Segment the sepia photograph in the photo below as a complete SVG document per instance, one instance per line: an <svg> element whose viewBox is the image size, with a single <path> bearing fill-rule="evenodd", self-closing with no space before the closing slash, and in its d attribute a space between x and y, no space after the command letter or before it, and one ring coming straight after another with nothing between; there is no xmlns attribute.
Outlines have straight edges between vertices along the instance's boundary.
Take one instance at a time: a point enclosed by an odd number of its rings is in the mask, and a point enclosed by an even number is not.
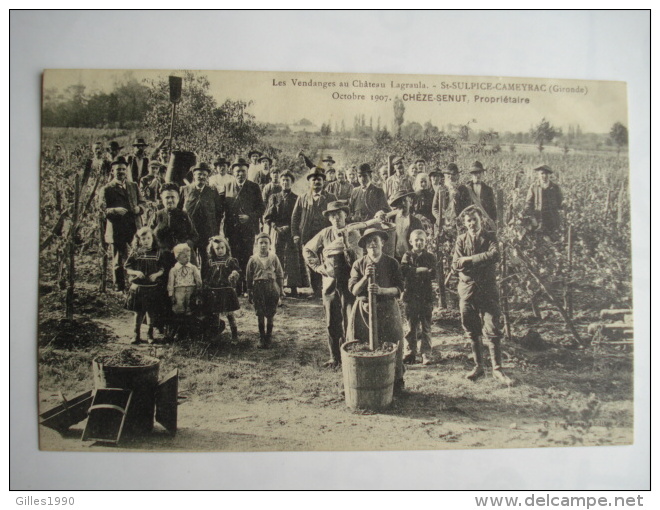
<svg viewBox="0 0 660 510"><path fill-rule="evenodd" d="M38 374L39 449L49 451L252 452L498 449L632 445L634 437L634 348L628 100L626 82L551 78L274 71L45 69L42 78L39 229Z"/></svg>

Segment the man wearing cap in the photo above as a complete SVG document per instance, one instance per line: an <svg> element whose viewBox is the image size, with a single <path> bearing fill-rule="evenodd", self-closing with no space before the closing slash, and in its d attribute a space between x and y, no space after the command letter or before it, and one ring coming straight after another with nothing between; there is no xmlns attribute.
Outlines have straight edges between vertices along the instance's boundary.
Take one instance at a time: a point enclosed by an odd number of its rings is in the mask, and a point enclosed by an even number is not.
<svg viewBox="0 0 660 510"><path fill-rule="evenodd" d="M368 308L368 293L372 292L376 295L377 325L377 334L379 343L390 342L397 346L394 389L396 393L404 389L403 372L403 326L398 300L404 290L404 279L398 262L393 258L383 253L383 244L388 240L388 234L379 226L366 228L357 245L367 252L353 264L348 285L350 292L357 297L351 314L347 337L347 341L358 340L365 342L369 339ZM373 278L373 284L368 280Z"/></svg>
<svg viewBox="0 0 660 510"><path fill-rule="evenodd" d="M385 188L384 189L387 196L388 200L398 191L413 191L413 182L406 173L404 167L403 158L399 156L395 156L392 160L392 166L394 167L395 173L389 176L385 184Z"/></svg>
<svg viewBox="0 0 660 510"><path fill-rule="evenodd" d="M313 237L324 228L330 225L329 221L323 214L330 202L336 201L336 197L323 190L325 175L322 168L314 168L308 173L307 178L310 188L309 192L299 196L293 210L291 221L291 230L294 242L301 249ZM314 297L321 297L321 277L317 272L307 270Z"/></svg>
<svg viewBox="0 0 660 510"><path fill-rule="evenodd" d="M443 176L441 171L436 168L429 173L429 176L432 190L435 194L436 191L442 187L442 180Z"/></svg>
<svg viewBox="0 0 660 510"><path fill-rule="evenodd" d="M561 218L560 211L562 208L563 196L560 187L555 183L550 180L550 176L553 172L551 168L545 164L534 169L538 175L538 182L530 187L526 199L524 213L532 217L535 222L539 232L551 234L560 230L561 226Z"/></svg>
<svg viewBox="0 0 660 510"><path fill-rule="evenodd" d="M285 277L285 286L290 288L292 298L298 297L298 288L305 287L309 285L301 252L294 242L291 232L291 220L298 197L291 189L294 179L293 174L287 170L280 175L279 179L281 187L280 191L270 195L264 218L264 222L271 227L276 254L281 262Z"/></svg>
<svg viewBox="0 0 660 510"><path fill-rule="evenodd" d="M149 174L141 178L139 184L139 188L146 202L158 203L160 200L160 188L164 182L162 175L166 167L158 161L151 161L149 164Z"/></svg>
<svg viewBox="0 0 660 510"><path fill-rule="evenodd" d="M135 183L139 183L140 179L149 173L148 170L149 159L145 156L145 149L148 145L143 138L137 138L133 146L133 155L128 156L127 160L129 169L128 172L128 179Z"/></svg>
<svg viewBox="0 0 660 510"><path fill-rule="evenodd" d="M210 238L221 233L220 228L225 212L225 195L218 193L216 188L208 185L208 177L210 173L210 167L203 162L192 169L192 183L181 187L179 207L189 215L198 234L197 244L192 248L198 251L200 263L200 268L205 268L207 261L207 246Z"/></svg>
<svg viewBox="0 0 660 510"><path fill-rule="evenodd" d="M279 179L279 169L275 167L270 168L270 173L269 182L263 186L262 191L262 196L264 204L268 204L271 195L273 195L282 191L282 188Z"/></svg>
<svg viewBox="0 0 660 510"><path fill-rule="evenodd" d="M255 177L254 183L255 182L258 184L262 190L268 183L272 182L270 174L273 162L273 161L270 157L266 155L262 155L258 160L258 162L261 167L259 173Z"/></svg>
<svg viewBox="0 0 660 510"><path fill-rule="evenodd" d="M325 363L326 367L335 368L341 364L340 346L345 341L351 307L354 301L354 297L349 290L348 283L352 265L362 254L358 244L360 236L357 230L345 231L348 208L345 201L335 201L329 203L323 214L330 220L331 226L324 228L304 245L303 254L305 261L312 271L322 276L322 297L328 335L328 345L330 353L330 359Z"/></svg>
<svg viewBox="0 0 660 510"><path fill-rule="evenodd" d="M111 173L111 168L110 166L111 162L104 150L102 143L97 141L91 145L92 154L92 158L87 160L83 176L84 181L92 174L97 175L99 174L104 175L108 178L108 182L112 178Z"/></svg>
<svg viewBox="0 0 660 510"><path fill-rule="evenodd" d="M491 231L495 230L497 215L494 191L491 187L482 182L483 174L485 170L481 162L475 161L470 170L471 178L471 182L466 185L470 196L471 204L480 209L486 224L484 225Z"/></svg>
<svg viewBox="0 0 660 510"><path fill-rule="evenodd" d="M448 228L455 229L458 216L462 211L466 207L470 205L470 198L468 190L465 186L458 184L459 172L457 165L451 162L442 172L444 176L444 186L437 190L435 194L432 208L436 223L440 230Z"/></svg>
<svg viewBox="0 0 660 510"><path fill-rule="evenodd" d="M389 204L396 213L394 219L395 227L394 231L389 233L389 240L385 246L384 251L392 256L400 263L402 258L411 248L409 243L410 233L415 230L423 229L422 222L411 213L413 198L416 195L411 191L400 190L390 199Z"/></svg>
<svg viewBox="0 0 660 510"><path fill-rule="evenodd" d="M237 182L235 177L228 172L230 162L223 157L218 157L214 162L214 173L209 179L209 186L213 187L221 194L224 192L226 198L235 197Z"/></svg>
<svg viewBox="0 0 660 510"><path fill-rule="evenodd" d="M227 200L227 216L225 220L225 229L234 255L237 259L243 273L239 282L238 290L239 294L246 291L244 275L248 260L252 256L254 239L259 232L259 222L265 210L260 188L257 184L247 179L247 175L249 163L244 158L239 158L231 167L237 180L236 195Z"/></svg>
<svg viewBox="0 0 660 510"><path fill-rule="evenodd" d="M120 156L111 164L113 179L103 189L100 195L100 209L104 212L106 221L105 230L105 242L111 245L113 264L113 274L116 291L125 291L124 264L128 256L128 248L138 228L142 226L140 216L143 211L143 200L136 183L127 181L127 173L128 165L126 159Z"/></svg>
<svg viewBox="0 0 660 510"><path fill-rule="evenodd" d="M349 218L351 222L363 222L374 218L377 213L382 212L388 212L391 210L386 198L385 193L382 189L374 185L371 180L372 172L370 165L366 163L359 166L358 175L360 186L352 190L349 200Z"/></svg>
<svg viewBox="0 0 660 510"><path fill-rule="evenodd" d="M335 195L338 200L343 200L348 201L350 197L351 193L354 188L347 180L346 173L344 169L338 169L337 172L337 179L331 182L329 180L326 184L324 188L327 192Z"/></svg>
<svg viewBox="0 0 660 510"><path fill-rule="evenodd" d="M253 150L248 153L249 166L248 167L247 179L258 184L259 184L260 176L262 169L262 165L259 161L262 155L261 151Z"/></svg>
<svg viewBox="0 0 660 510"><path fill-rule="evenodd" d="M467 232L458 236L455 245L451 268L459 273L459 280L457 289L460 300L461 321L465 334L471 342L474 364L473 370L465 377L473 382L484 376L481 337L485 336L490 353L494 378L506 384L511 384L511 380L502 372L502 358L500 342L502 336L499 326L499 298L496 280L497 266L499 259L498 243L494 233L482 229L480 208L470 205L462 213L458 219L462 220Z"/></svg>

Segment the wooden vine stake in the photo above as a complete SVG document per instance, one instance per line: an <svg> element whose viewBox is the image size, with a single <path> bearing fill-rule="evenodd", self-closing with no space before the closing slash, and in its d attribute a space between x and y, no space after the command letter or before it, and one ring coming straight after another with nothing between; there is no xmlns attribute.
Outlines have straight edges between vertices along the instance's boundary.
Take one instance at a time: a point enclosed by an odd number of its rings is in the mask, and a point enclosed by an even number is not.
<svg viewBox="0 0 660 510"><path fill-rule="evenodd" d="M512 337L509 313L508 298L505 281L507 274L507 264L506 247L502 246L501 278L500 291L500 298L504 323L505 334L508 342L511 342Z"/></svg>
<svg viewBox="0 0 660 510"><path fill-rule="evenodd" d="M67 286L65 302L66 310L66 318L70 320L73 319L73 306L75 278L75 251L76 235L78 223L80 192L80 174L75 174L74 201L72 206L71 221L71 226L69 232L67 246L68 263Z"/></svg>
<svg viewBox="0 0 660 510"><path fill-rule="evenodd" d="M569 224L567 232L567 266L565 278L564 301L564 306L568 315L572 319L573 317L573 302L571 278L572 278L573 252L573 226Z"/></svg>

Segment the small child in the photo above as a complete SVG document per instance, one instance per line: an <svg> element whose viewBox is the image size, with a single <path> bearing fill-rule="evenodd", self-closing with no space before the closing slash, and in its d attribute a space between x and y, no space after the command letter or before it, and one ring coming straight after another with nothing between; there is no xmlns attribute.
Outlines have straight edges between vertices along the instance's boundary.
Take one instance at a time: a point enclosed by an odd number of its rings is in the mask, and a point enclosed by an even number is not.
<svg viewBox="0 0 660 510"><path fill-rule="evenodd" d="M418 329L421 329L420 340L420 348L423 366L432 364L430 334L434 301L434 294L432 284L435 278L437 261L436 257L426 250L427 238L426 232L420 228L411 232L409 240L413 250L405 253L402 258L401 267L404 278L404 291L402 299L405 305L405 315L409 325L409 332L405 335L407 352L402 362L413 365L416 361Z"/></svg>
<svg viewBox="0 0 660 510"><path fill-rule="evenodd" d="M246 268L246 280L250 303L254 303L255 311L257 316L260 335L259 349L265 349L270 347L272 338L273 321L280 299L283 295L283 270L279 259L274 253L270 253L271 240L267 234L263 232L255 236L254 254L248 261Z"/></svg>
<svg viewBox="0 0 660 510"><path fill-rule="evenodd" d="M207 249L208 259L208 265L204 270L204 281L207 288L207 303L209 311L213 314L225 313L231 329L232 343L238 343L238 332L234 312L240 308L235 288L240 275L240 268L237 260L231 257L230 247L226 239L221 236L215 236L210 239ZM219 318L219 325L224 325Z"/></svg>
<svg viewBox="0 0 660 510"><path fill-rule="evenodd" d="M199 299L198 295L202 288L202 283L200 271L196 266L190 263L191 249L187 244L183 243L175 246L173 252L175 258L177 262L169 273L167 290L172 302L172 311L177 315L183 315L188 316L192 315L193 306Z"/></svg>
<svg viewBox="0 0 660 510"><path fill-rule="evenodd" d="M162 278L165 271L163 253L158 249L152 230L146 226L137 231L132 244L132 250L125 264L125 268L130 282L125 308L135 312L135 334L132 344L141 344L140 329L146 315L148 326L148 343L153 343L154 324L164 312L164 304L162 298L164 288Z"/></svg>

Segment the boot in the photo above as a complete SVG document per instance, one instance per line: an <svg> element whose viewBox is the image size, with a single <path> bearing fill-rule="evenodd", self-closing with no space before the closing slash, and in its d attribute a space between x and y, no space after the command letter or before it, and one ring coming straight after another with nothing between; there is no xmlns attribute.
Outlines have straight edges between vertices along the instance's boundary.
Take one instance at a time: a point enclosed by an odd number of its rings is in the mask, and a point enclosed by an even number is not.
<svg viewBox="0 0 660 510"><path fill-rule="evenodd" d="M236 321L234 316L232 315L228 315L227 318L230 326L231 334L231 340L232 344L237 344L239 340L238 335L238 331Z"/></svg>
<svg viewBox="0 0 660 510"><path fill-rule="evenodd" d="M137 325L135 329L134 338L132 342L130 343L133 345L137 345L141 343L140 332L140 325Z"/></svg>
<svg viewBox="0 0 660 510"><path fill-rule="evenodd" d="M482 365L483 365L482 343L480 337L475 338L477 339L472 339L471 344L473 359L475 363L475 366L471 372L467 376L466 374L466 379L474 382L485 375Z"/></svg>
<svg viewBox="0 0 660 510"><path fill-rule="evenodd" d="M258 347L260 349L266 349L267 347L266 336L264 324L261 321L259 324L259 329L260 339Z"/></svg>
<svg viewBox="0 0 660 510"><path fill-rule="evenodd" d="M488 346L489 348L490 355L493 373L493 377L500 382L508 386L512 384L512 380L502 371L502 357L500 343L500 338L491 339Z"/></svg>
<svg viewBox="0 0 660 510"><path fill-rule="evenodd" d="M267 347L271 347L272 339L272 335L273 325L272 323L268 323L266 327L266 333L265 338Z"/></svg>

